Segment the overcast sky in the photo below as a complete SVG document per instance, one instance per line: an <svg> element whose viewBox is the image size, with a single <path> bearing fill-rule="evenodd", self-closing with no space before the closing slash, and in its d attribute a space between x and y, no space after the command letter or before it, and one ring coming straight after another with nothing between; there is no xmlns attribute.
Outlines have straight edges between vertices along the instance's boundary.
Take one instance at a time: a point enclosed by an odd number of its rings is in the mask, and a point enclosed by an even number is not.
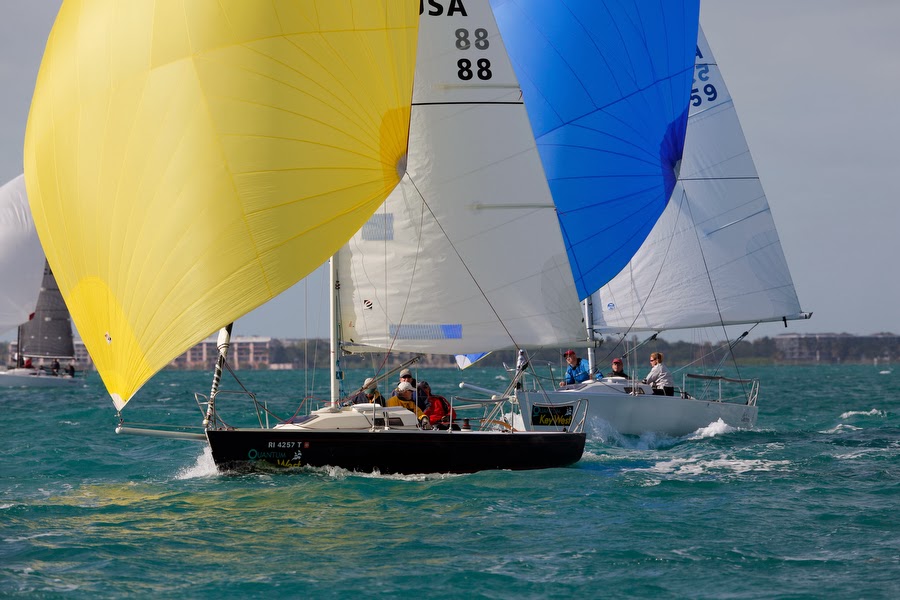
<svg viewBox="0 0 900 600"><path fill-rule="evenodd" d="M790 323L788 330L774 323L758 327L756 335L775 335L786 332L900 333L900 269L896 263L900 257L900 121L900 0L707 0L702 3L702 24L734 101L774 215L803 309L815 312L811 321ZM29 104L43 49L60 0L0 0L0 185L22 172L22 147ZM323 269L237 323L236 333L284 337L327 336L327 311Z"/></svg>

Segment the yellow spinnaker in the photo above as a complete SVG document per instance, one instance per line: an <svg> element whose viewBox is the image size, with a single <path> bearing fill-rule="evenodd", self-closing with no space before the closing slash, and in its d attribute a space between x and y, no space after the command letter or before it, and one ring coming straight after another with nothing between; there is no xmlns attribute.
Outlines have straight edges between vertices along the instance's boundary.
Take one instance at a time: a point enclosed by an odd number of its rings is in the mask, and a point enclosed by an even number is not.
<svg viewBox="0 0 900 600"><path fill-rule="evenodd" d="M25 166L27 190L40 239L78 330L117 408L121 408L153 374L201 339L284 291L327 259L369 218L399 180L398 165L406 152L419 11L415 0L65 0L50 36L37 81L26 132Z"/></svg>

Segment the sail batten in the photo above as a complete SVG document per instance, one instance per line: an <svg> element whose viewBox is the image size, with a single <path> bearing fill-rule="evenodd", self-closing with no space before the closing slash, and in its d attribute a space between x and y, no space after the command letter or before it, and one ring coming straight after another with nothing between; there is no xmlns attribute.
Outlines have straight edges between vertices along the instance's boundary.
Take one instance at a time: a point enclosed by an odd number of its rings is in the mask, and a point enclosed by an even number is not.
<svg viewBox="0 0 900 600"><path fill-rule="evenodd" d="M115 402L120 409L150 376L199 340L279 294L316 268L360 227L399 181L396 164L406 152L418 19L415 6L401 0L354 0L252 3L235 0L183 3L137 0L127 3L71 0L63 4L51 34L37 82L26 134L26 178L37 229L79 332Z"/></svg>

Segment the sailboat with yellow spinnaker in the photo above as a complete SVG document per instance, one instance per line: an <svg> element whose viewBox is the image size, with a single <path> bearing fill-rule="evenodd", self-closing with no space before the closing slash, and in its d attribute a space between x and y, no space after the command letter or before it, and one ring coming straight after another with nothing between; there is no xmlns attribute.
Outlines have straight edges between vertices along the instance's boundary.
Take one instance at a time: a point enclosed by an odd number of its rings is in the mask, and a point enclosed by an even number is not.
<svg viewBox="0 0 900 600"><path fill-rule="evenodd" d="M24 173L36 228L73 319L115 405L120 411L150 377L187 349L222 327L220 351L201 434L155 430L142 433L209 441L215 463L226 468L248 466L297 467L327 465L385 472L467 472L485 469L530 469L570 465L583 454L585 434L565 432L427 432L409 410L373 405L364 410L322 409L306 420L256 428L233 428L220 419L214 404L233 321L279 294L323 263L363 225L405 175L419 26L419 3L408 0L273 0L265 3L242 0L130 0L66 0L57 16L39 74L26 133ZM457 39L447 30L451 49ZM431 458L410 463L409 456ZM121 424L117 431L137 433Z"/></svg>

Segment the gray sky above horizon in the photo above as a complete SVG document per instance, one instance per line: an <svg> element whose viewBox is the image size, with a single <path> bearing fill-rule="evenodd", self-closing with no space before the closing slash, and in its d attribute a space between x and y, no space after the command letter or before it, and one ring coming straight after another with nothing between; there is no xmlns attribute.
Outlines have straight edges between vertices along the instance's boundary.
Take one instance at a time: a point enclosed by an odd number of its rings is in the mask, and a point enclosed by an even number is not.
<svg viewBox="0 0 900 600"><path fill-rule="evenodd" d="M894 307L900 300L900 274L893 263L900 253L900 177L894 175L900 156L900 34L900 2L893 0L707 0L701 3L702 25L730 91L770 203L803 310L815 312L810 321L760 325L754 336L826 332L864 335L887 331L900 334L900 318ZM61 0L0 0L0 185L22 173L22 146L30 101L44 46ZM289 338L328 337L327 274L321 268L309 278L238 321L235 334ZM672 331L661 336L667 339L682 339ZM15 332L0 335L10 340Z"/></svg>

